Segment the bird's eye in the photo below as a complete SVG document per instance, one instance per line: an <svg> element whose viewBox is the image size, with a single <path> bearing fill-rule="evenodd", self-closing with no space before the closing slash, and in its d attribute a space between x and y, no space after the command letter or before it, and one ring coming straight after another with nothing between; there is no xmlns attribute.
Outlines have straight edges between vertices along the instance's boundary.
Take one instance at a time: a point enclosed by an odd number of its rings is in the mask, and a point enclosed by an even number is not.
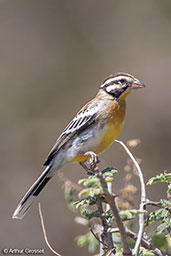
<svg viewBox="0 0 171 256"><path fill-rule="evenodd" d="M120 82L122 84L126 81L123 79L121 79Z"/></svg>

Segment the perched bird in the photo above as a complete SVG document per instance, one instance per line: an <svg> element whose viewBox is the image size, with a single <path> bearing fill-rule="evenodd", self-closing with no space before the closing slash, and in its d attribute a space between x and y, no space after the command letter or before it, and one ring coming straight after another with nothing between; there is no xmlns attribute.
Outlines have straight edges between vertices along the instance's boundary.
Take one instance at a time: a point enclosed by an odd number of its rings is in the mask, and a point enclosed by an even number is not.
<svg viewBox="0 0 171 256"><path fill-rule="evenodd" d="M56 143L50 152L44 164L46 167L40 176L31 187L20 202L13 215L13 218L22 219L27 212L34 200L48 182L54 175L56 171L69 162L78 162L82 164L90 157L85 153L89 151L98 154L106 149L119 135L122 129L123 123L125 116L126 104L125 99L135 89L143 88L145 86L140 81L130 74L124 73L117 73L117 74L109 76L102 84L96 96L83 107L77 114L64 130L57 140Z"/></svg>

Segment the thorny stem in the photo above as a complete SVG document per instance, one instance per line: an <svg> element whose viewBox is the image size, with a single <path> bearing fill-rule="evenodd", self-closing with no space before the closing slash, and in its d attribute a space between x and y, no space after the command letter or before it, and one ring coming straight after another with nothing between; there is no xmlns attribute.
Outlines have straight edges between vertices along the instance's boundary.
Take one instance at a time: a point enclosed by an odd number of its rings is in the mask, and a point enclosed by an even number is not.
<svg viewBox="0 0 171 256"><path fill-rule="evenodd" d="M100 236L101 236L101 241L102 239L103 244L101 244L100 249L100 255L102 255L106 252L106 248L107 249L111 251L110 255L115 255L115 248L113 244L112 235L111 233L107 232L107 231L109 227L107 222L105 216L103 216L103 211L102 202L99 196L97 196L97 202L96 202L98 210L100 214L100 217L102 222L103 230ZM107 244L107 248L104 247L104 244Z"/></svg>
<svg viewBox="0 0 171 256"><path fill-rule="evenodd" d="M118 143L124 148L128 155L131 159L133 162L138 172L141 188L141 196L140 211L143 211L145 208L146 196L146 192L144 180L141 169L136 160L125 144L121 141L117 140L114 140ZM133 252L133 255L138 256L139 254L139 249L141 242L142 236L143 238L144 226L144 214L140 214L139 217L139 229L138 233L137 238Z"/></svg>
<svg viewBox="0 0 171 256"><path fill-rule="evenodd" d="M109 193L107 184L105 179L102 173L96 166L95 171L96 176L99 178L107 203L109 204L112 211L115 217L115 220L120 232L121 237L123 244L123 255L132 255L131 251L129 247L127 236L124 225L123 224L121 219L117 208L115 202L115 196L110 193Z"/></svg>

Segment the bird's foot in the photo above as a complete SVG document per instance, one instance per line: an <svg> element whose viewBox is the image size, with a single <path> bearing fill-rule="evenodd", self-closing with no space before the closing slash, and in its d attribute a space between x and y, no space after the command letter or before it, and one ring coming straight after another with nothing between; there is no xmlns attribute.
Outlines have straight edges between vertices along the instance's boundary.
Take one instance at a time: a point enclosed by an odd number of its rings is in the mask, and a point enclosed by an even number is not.
<svg viewBox="0 0 171 256"><path fill-rule="evenodd" d="M101 162L100 161L99 158L94 152L90 151L89 151L84 154L90 156L90 158L89 159L85 161L80 163L80 165L88 172L86 173L93 172L97 167L97 163Z"/></svg>

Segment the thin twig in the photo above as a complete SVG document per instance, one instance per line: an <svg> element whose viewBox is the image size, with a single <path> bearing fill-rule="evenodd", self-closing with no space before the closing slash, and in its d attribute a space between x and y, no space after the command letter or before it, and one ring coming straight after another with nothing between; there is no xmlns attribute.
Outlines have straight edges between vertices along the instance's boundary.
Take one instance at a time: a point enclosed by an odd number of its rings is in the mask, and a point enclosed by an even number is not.
<svg viewBox="0 0 171 256"><path fill-rule="evenodd" d="M39 212L41 223L42 228L45 241L48 247L54 254L58 256L63 256L57 252L53 249L49 243L48 239L47 238L46 229L45 228L44 221L42 213L40 201L38 204Z"/></svg>
<svg viewBox="0 0 171 256"><path fill-rule="evenodd" d="M107 248L107 244L106 244L102 241L100 240L97 234L96 235L92 228L90 228L90 232L91 232L98 242L102 244Z"/></svg>
<svg viewBox="0 0 171 256"><path fill-rule="evenodd" d="M149 205L154 206L159 208L163 208L163 206L161 202L160 201L158 202L152 201L148 199L147 199L144 204L145 205ZM171 213L171 209L168 207L164 207L165 209L169 211L169 213Z"/></svg>
<svg viewBox="0 0 171 256"><path fill-rule="evenodd" d="M125 144L121 141L117 140L114 140L118 143L123 147L133 162L138 172L141 188L141 196L140 211L143 211L144 209L144 204L146 201L146 190L144 180L141 169L136 160ZM138 256L139 254L139 247L141 243L141 240L143 236L144 228L144 214L140 214L139 217L139 229L138 233L137 238L133 252L133 255Z"/></svg>
<svg viewBox="0 0 171 256"><path fill-rule="evenodd" d="M141 242L141 244L144 248L149 250L153 250L155 255L158 256L168 256L163 252L158 249L159 248L154 247L151 243L144 239L142 239ZM126 232L128 236L134 240L138 239L137 238L137 234L132 231L128 229L126 229ZM119 229L117 228L110 228L108 231L108 232L117 233L119 232Z"/></svg>
<svg viewBox="0 0 171 256"><path fill-rule="evenodd" d="M109 193L112 194L112 182L108 182L107 184ZM106 207L106 211L109 211L111 208L109 204L107 204Z"/></svg>
<svg viewBox="0 0 171 256"><path fill-rule="evenodd" d="M100 255L106 254L106 249L109 249L107 250L111 251L110 255L115 255L115 249L112 238L112 234L107 232L108 228L109 228L106 218L103 214L103 211L102 202L99 196L97 196L97 203L96 201L97 206L100 216L103 228L103 232L102 230L100 237L101 235L101 239L103 242L103 244L107 244L107 248L104 247L105 246L100 246Z"/></svg>

